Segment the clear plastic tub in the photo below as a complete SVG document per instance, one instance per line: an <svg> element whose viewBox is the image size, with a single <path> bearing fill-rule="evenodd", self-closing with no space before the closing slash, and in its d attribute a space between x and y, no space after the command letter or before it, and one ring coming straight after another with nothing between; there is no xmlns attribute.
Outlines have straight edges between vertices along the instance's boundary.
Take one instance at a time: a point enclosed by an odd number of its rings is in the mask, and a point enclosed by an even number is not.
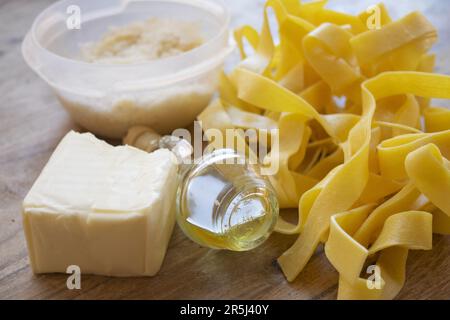
<svg viewBox="0 0 450 320"><path fill-rule="evenodd" d="M222 2L210 0L64 0L51 5L36 18L22 45L22 53L29 66L53 88L58 98L77 123L94 133L106 137L121 138L132 125L148 125L163 134L171 133L174 129L188 126L207 105L217 88L219 75L225 59L233 49L229 42L229 14ZM82 60L82 46L87 43L97 41L112 27L119 27L138 21L143 21L153 17L177 19L184 21L195 21L200 27L201 35L205 40L204 44L188 52L175 56L137 64L101 64L89 63ZM69 6L76 6L80 9L81 29L68 29L67 20L71 16Z"/></svg>

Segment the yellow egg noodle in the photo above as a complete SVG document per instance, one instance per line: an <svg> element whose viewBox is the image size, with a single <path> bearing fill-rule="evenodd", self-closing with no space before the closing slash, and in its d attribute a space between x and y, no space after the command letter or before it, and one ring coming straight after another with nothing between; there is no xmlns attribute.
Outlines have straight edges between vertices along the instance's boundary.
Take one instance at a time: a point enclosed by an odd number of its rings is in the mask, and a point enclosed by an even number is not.
<svg viewBox="0 0 450 320"><path fill-rule="evenodd" d="M263 164L280 161L279 173L269 178L277 192L281 208L298 208L298 224L293 224L280 217L275 231L286 234L299 234L297 241L278 260L287 279L292 282L306 265L320 243L324 243L326 256L339 273L338 299L392 299L398 294L405 280L405 266L409 250L431 250L433 233L450 234L450 144L450 110L430 106L431 98L450 99L450 76L432 74L435 57L428 51L437 39L437 32L428 20L419 12L412 13L397 21L392 21L385 7L381 4L375 8L380 13L379 28L368 28L369 12L354 16L326 9L326 1L301 2L297 0L268 0L265 6L263 27L260 34L249 25L237 30L235 35L243 60L231 74L222 76L220 98L211 104L199 118L204 128L230 128L279 129L279 151L259 160ZM366 279L360 277L371 260L379 267L382 283L379 288L369 288ZM268 11L273 10L278 23L279 45L273 42ZM247 56L244 40L254 49L254 53Z"/></svg>

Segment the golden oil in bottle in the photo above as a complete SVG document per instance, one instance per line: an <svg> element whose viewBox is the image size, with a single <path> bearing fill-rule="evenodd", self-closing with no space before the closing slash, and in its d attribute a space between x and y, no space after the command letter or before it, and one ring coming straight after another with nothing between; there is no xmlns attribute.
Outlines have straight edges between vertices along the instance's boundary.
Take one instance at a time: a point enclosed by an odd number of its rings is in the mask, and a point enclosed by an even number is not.
<svg viewBox="0 0 450 320"><path fill-rule="evenodd" d="M229 149L217 150L206 156L198 163L185 170L182 176L177 198L177 220L180 227L192 240L204 246L216 249L226 249L236 251L243 251L253 249L265 241L272 232L277 219L279 210L276 196L269 182L259 174L258 166L247 164L242 156Z"/></svg>

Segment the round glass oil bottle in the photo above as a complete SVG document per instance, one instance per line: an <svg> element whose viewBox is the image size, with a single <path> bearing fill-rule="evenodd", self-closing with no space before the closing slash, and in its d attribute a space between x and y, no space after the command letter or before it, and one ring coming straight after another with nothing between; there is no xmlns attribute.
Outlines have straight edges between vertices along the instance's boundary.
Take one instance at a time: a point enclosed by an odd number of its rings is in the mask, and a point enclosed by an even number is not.
<svg viewBox="0 0 450 320"><path fill-rule="evenodd" d="M260 174L258 166L246 163L245 158L234 151L229 149L221 149L204 156L201 161L182 170L181 179L177 196L177 220L178 224L185 234L194 241L201 245L215 249L225 249L235 251L244 251L253 249L263 243L269 236L273 230L277 219L279 210L276 195L270 183Z"/></svg>

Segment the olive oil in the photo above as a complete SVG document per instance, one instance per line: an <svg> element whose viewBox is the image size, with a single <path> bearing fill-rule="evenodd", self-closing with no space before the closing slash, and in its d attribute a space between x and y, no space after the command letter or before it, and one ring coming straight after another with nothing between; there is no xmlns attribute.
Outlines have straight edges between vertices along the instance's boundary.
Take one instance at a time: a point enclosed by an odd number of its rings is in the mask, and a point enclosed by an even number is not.
<svg viewBox="0 0 450 320"><path fill-rule="evenodd" d="M236 251L243 251L252 249L264 242L273 230L278 214L278 203L274 192L268 181L259 174L257 166L253 166L245 163L245 159L231 150L224 149L215 151L202 159L199 163L190 167L183 173L177 197L177 221L184 232L193 240L202 245L217 249L226 249Z"/></svg>
<svg viewBox="0 0 450 320"><path fill-rule="evenodd" d="M161 136L149 128L137 127L130 131L125 139L126 144L134 145L144 150L151 151L159 147L171 150L177 158L179 165L179 187L177 197L177 221L184 233L194 241L204 246L216 249L226 249L236 251L243 251L253 249L265 241L273 231L279 211L277 198L269 182L259 173L259 166L246 163L246 159L231 149L222 149L213 151L192 164L192 156L193 150L191 144L187 141L174 136Z"/></svg>

